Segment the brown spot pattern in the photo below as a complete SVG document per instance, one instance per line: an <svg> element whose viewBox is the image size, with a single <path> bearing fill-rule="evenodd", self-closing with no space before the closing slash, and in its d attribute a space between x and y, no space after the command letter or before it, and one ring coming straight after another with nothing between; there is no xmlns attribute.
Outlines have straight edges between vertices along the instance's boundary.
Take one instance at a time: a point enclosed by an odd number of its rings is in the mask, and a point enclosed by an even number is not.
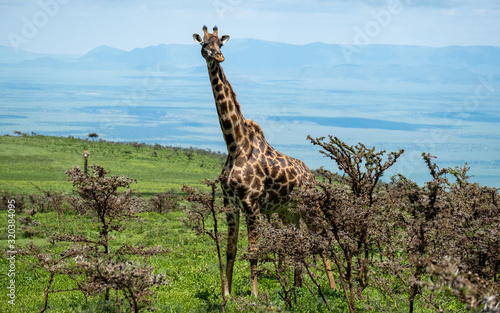
<svg viewBox="0 0 500 313"><path fill-rule="evenodd" d="M221 184L226 203L242 209L246 213L250 249L255 249L258 241L258 235L256 228L260 214L269 214L277 212L288 217L287 208L290 201L290 192L295 188L314 181L314 176L307 166L301 161L280 153L267 143L261 127L256 123L243 117L239 103L218 62L207 62L220 124L228 151L228 158L223 170L224 175ZM238 227L239 223L235 219L240 217L236 214L228 214L228 262L234 262L237 246Z"/></svg>

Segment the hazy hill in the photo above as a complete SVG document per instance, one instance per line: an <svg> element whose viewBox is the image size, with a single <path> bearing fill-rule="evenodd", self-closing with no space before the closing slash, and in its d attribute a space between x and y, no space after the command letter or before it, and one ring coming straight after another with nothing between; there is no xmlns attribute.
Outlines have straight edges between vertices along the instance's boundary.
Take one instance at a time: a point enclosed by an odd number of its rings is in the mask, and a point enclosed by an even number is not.
<svg viewBox="0 0 500 313"><path fill-rule="evenodd" d="M13 48L0 45L0 64L18 63L24 61L24 60L35 59L43 56L44 55L40 54L28 52L21 50L14 50Z"/></svg>
<svg viewBox="0 0 500 313"><path fill-rule="evenodd" d="M437 48L415 46L373 45L359 47L344 45L313 43L305 45L294 45L250 39L232 39L223 49L226 59L225 66L240 71L258 71L262 73L282 71L284 75L304 75L320 77L332 77L362 79L375 79L420 82L461 83L468 81L479 73L494 73L493 80L500 80L500 48L488 46L461 47L457 46ZM200 56L200 48L193 43L192 45L164 44L125 51L107 46L100 46L79 57L72 58L42 55L13 50L7 47L0 47L1 66L18 67L38 67L63 69L136 70L159 66L172 72L189 69L193 71L204 70L204 63Z"/></svg>

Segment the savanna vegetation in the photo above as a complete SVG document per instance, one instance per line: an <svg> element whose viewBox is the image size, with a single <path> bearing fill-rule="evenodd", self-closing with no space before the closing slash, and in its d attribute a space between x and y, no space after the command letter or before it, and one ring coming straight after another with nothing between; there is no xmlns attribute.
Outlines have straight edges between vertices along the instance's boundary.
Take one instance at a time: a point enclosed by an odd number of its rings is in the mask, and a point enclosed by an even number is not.
<svg viewBox="0 0 500 313"><path fill-rule="evenodd" d="M31 136L19 132L18 136L0 136L0 191L23 195L34 194L37 190L34 185L55 191L68 193L72 191L72 186L67 181L65 171L75 165L84 166L83 155L84 150L89 150L89 164L96 163L113 173L126 175L137 180L137 184L132 186L135 191L146 197L174 188L179 192L183 184L202 186L204 178L213 178L219 174L226 157L224 154L193 148L167 147L156 144L151 145L135 142L112 142L100 140L93 140L35 135Z"/></svg>
<svg viewBox="0 0 500 313"><path fill-rule="evenodd" d="M15 258L15 305L9 304L9 288L0 293L0 312L375 312L499 312L500 284L500 198L498 190L469 182L467 165L451 168L439 168L431 155L422 154L422 165L429 169L429 182L420 187L401 173L382 183L381 177L399 158L403 151L388 153L361 145L349 146L337 138L309 138L339 169L338 174L319 168L317 183L294 192L292 209L304 215L304 225L299 229L286 227L277 216L264 217L261 222L261 243L259 252L259 297L250 297L249 270L245 225L240 225L239 251L243 251L235 268L232 296L224 297L224 255L227 227L217 179L225 156L208 151L110 142L17 134L0 138L1 229L2 253L0 268L2 286L9 286L11 263L8 258ZM331 260L336 286L330 286L323 264L322 254ZM294 285L294 271L300 267L303 277L301 286ZM83 168L83 150L90 152L87 174ZM15 229L15 240L8 236L10 229Z"/></svg>

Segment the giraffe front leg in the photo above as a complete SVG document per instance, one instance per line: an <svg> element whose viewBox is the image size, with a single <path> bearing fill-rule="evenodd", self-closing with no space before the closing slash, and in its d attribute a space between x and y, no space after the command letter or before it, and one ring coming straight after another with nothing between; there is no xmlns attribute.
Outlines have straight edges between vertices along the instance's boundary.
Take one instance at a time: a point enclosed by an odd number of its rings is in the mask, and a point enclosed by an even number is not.
<svg viewBox="0 0 500 313"><path fill-rule="evenodd" d="M257 255L258 249L258 243L259 237L257 229L258 218L259 214L259 208L257 204L246 204L244 203L248 233L248 240L250 257L251 281L251 295L256 296L258 295L257 265L258 263Z"/></svg>
<svg viewBox="0 0 500 313"><path fill-rule="evenodd" d="M235 259L236 259L237 249L239 231L240 209L236 209L231 212L228 212L226 216L227 217L228 231L228 242L226 255L227 259L226 272L225 291L225 295L230 295L231 293L233 272Z"/></svg>
<svg viewBox="0 0 500 313"><path fill-rule="evenodd" d="M258 233L256 229L256 222L252 221L253 217L249 217L247 220L248 234L249 248L249 252L253 255L250 259L251 279L251 294L257 297L258 293L258 285L257 268L258 260L256 255L258 250Z"/></svg>

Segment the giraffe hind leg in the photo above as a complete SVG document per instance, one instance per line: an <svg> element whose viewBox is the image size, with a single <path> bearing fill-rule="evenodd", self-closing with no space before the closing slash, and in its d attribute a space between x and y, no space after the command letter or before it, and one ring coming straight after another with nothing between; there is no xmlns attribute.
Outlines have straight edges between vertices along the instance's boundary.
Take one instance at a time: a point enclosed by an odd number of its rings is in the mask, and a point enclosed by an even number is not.
<svg viewBox="0 0 500 313"><path fill-rule="evenodd" d="M322 252L321 254L324 264L327 275L329 282L330 288L335 291L337 290L337 288L333 275L331 266L330 261L326 252Z"/></svg>
<svg viewBox="0 0 500 313"><path fill-rule="evenodd" d="M239 230L240 210L235 208L233 211L227 213L228 235L228 242L226 256L227 260L226 267L225 294L226 295L231 294L232 283L232 279L234 267L234 263L236 258L238 241ZM225 200L225 204L227 208L226 202Z"/></svg>

